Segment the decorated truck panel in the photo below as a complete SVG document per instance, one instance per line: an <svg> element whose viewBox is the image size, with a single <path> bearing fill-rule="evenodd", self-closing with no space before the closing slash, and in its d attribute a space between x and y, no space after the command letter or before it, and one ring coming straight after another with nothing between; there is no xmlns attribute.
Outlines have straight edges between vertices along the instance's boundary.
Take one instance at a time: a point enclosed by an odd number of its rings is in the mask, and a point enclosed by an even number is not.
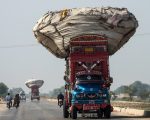
<svg viewBox="0 0 150 120"><path fill-rule="evenodd" d="M84 35L72 38L72 39L70 43L70 50L69 57L66 58L66 73L64 79L65 77L66 84L64 110L64 117L67 118L70 112L72 118L75 119L77 118L77 113L93 113L91 112L97 113L98 118L99 117L103 117L109 118L111 114L112 108L110 104L110 100L109 89L111 82L112 84L112 79L109 74L109 55L107 51L108 41L107 43L107 38L105 38L99 35L93 35Z"/></svg>

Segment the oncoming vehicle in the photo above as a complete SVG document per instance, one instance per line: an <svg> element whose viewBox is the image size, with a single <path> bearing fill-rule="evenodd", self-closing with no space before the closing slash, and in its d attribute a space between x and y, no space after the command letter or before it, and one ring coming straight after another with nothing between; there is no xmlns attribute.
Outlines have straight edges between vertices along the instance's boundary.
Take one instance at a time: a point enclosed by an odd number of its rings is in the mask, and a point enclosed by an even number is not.
<svg viewBox="0 0 150 120"><path fill-rule="evenodd" d="M60 92L57 97L58 102L58 106L60 106L60 108L63 104L64 99L64 95Z"/></svg>
<svg viewBox="0 0 150 120"><path fill-rule="evenodd" d="M7 101L7 108L9 108L9 110L12 106L12 101Z"/></svg>
<svg viewBox="0 0 150 120"><path fill-rule="evenodd" d="M20 98L19 94L16 94L14 98L14 100L13 107L14 107L18 108L20 103Z"/></svg>
<svg viewBox="0 0 150 120"><path fill-rule="evenodd" d="M31 89L31 101L35 99L40 100L40 95L39 88L43 85L44 81L43 80L35 79L29 79L29 80L25 82L26 86Z"/></svg>
<svg viewBox="0 0 150 120"><path fill-rule="evenodd" d="M66 60L66 71L65 79L66 83L65 92L64 109L63 110L64 118L68 118L70 113L72 119L76 119L79 112L81 114L96 113L98 118L103 118L101 117L110 118L112 110L112 107L110 103L110 99L109 88L112 82L112 79L109 74L109 55L107 49L107 39L99 35L84 35L86 36L81 36L73 38L70 43L70 53L67 59ZM96 39L95 41L91 41L92 38L92 40Z"/></svg>
<svg viewBox="0 0 150 120"><path fill-rule="evenodd" d="M5 98L6 102L6 106L10 109L12 106L12 95L11 97L10 93L8 93Z"/></svg>
<svg viewBox="0 0 150 120"><path fill-rule="evenodd" d="M60 107L60 109L63 104L63 100L61 98L58 103L59 107Z"/></svg>
<svg viewBox="0 0 150 120"><path fill-rule="evenodd" d="M20 99L21 100L27 101L26 100L26 95L24 91L22 91L19 93Z"/></svg>
<svg viewBox="0 0 150 120"><path fill-rule="evenodd" d="M77 118L78 113L83 114L88 113L92 114L93 112L96 113L98 118L104 117L105 118L111 118L112 107L110 101L110 88L112 81L112 77L110 77L109 64L109 57L117 52L134 34L138 26L138 22L133 14L129 12L126 8L101 7L95 8L84 8L76 8L57 11L51 11L45 14L36 24L33 29L34 34L39 43L49 50L52 54L59 58L64 58L66 62L66 68L64 77L65 83L65 90L63 108L63 117L66 118L70 117L73 119Z"/></svg>

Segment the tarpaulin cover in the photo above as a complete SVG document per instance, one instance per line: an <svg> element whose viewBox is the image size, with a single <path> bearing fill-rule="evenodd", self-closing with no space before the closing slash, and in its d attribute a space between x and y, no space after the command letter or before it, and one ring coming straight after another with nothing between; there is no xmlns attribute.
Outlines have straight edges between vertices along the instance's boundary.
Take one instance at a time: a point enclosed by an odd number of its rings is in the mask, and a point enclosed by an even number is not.
<svg viewBox="0 0 150 120"><path fill-rule="evenodd" d="M43 85L44 81L43 80L33 79L29 79L29 80L25 82L25 85L29 88L31 88L35 86L38 88L39 88Z"/></svg>
<svg viewBox="0 0 150 120"><path fill-rule="evenodd" d="M105 7L101 8L97 7L98 8L76 8L57 11L52 12L52 11L47 12L41 19L39 19L33 29L34 34L37 40L52 53L57 57L60 58L64 58L68 56L69 44L70 39L74 37L79 36L86 34L94 34L103 36L107 36L106 37L108 41L108 49L109 55L112 55L118 50L132 37L135 32L137 27L138 27L138 23L134 15L131 13L125 8L119 8Z"/></svg>

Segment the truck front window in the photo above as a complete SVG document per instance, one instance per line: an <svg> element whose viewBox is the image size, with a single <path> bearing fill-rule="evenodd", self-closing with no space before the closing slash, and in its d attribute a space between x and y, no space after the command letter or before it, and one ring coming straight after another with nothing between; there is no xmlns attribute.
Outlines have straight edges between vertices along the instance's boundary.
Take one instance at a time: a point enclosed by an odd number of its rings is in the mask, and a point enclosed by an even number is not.
<svg viewBox="0 0 150 120"><path fill-rule="evenodd" d="M101 75L96 75L92 74L94 75L80 75L76 76L76 79L80 81L81 80L101 80L102 79Z"/></svg>

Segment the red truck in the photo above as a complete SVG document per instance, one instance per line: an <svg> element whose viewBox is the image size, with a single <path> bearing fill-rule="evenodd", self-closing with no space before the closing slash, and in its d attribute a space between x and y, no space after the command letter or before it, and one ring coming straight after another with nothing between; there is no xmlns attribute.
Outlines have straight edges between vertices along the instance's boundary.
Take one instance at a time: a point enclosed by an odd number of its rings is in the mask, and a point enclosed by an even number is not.
<svg viewBox="0 0 150 120"><path fill-rule="evenodd" d="M44 81L43 80L35 79L30 79L26 81L25 84L27 87L31 89L31 100L38 99L36 100L40 100L39 88L43 85Z"/></svg>
<svg viewBox="0 0 150 120"><path fill-rule="evenodd" d="M70 116L74 119L78 118L77 117L77 113L83 113L81 114L90 113L97 113L98 118L100 118L104 116L106 118L110 118L112 109L110 102L109 88L111 83L112 83L112 79L109 74L109 55L107 51L107 38L103 37L99 35L81 35L83 36L78 36L71 39L70 42L70 51L69 55L66 59L66 70L64 78L66 82L65 87L65 98L64 102L63 111L64 118L68 118L70 114Z"/></svg>
<svg viewBox="0 0 150 120"><path fill-rule="evenodd" d="M73 119L77 119L77 113L97 113L97 117L101 117L110 118L112 109L110 102L109 89L112 79L109 74L109 55L112 55L118 51L134 34L138 26L138 22L133 14L128 11L127 8L100 7L95 7L93 8L87 7L83 8L76 8L57 11L50 11L46 13L43 17L39 19L33 29L34 34L39 43L43 45L47 49L54 55L59 58L66 58L66 72L64 78L66 82L65 87L65 95L64 108L63 110L64 114L64 118L68 118L69 114Z"/></svg>
<svg viewBox="0 0 150 120"><path fill-rule="evenodd" d="M37 86L33 86L32 88L31 86L31 100L38 99L36 100L40 100L39 89Z"/></svg>

